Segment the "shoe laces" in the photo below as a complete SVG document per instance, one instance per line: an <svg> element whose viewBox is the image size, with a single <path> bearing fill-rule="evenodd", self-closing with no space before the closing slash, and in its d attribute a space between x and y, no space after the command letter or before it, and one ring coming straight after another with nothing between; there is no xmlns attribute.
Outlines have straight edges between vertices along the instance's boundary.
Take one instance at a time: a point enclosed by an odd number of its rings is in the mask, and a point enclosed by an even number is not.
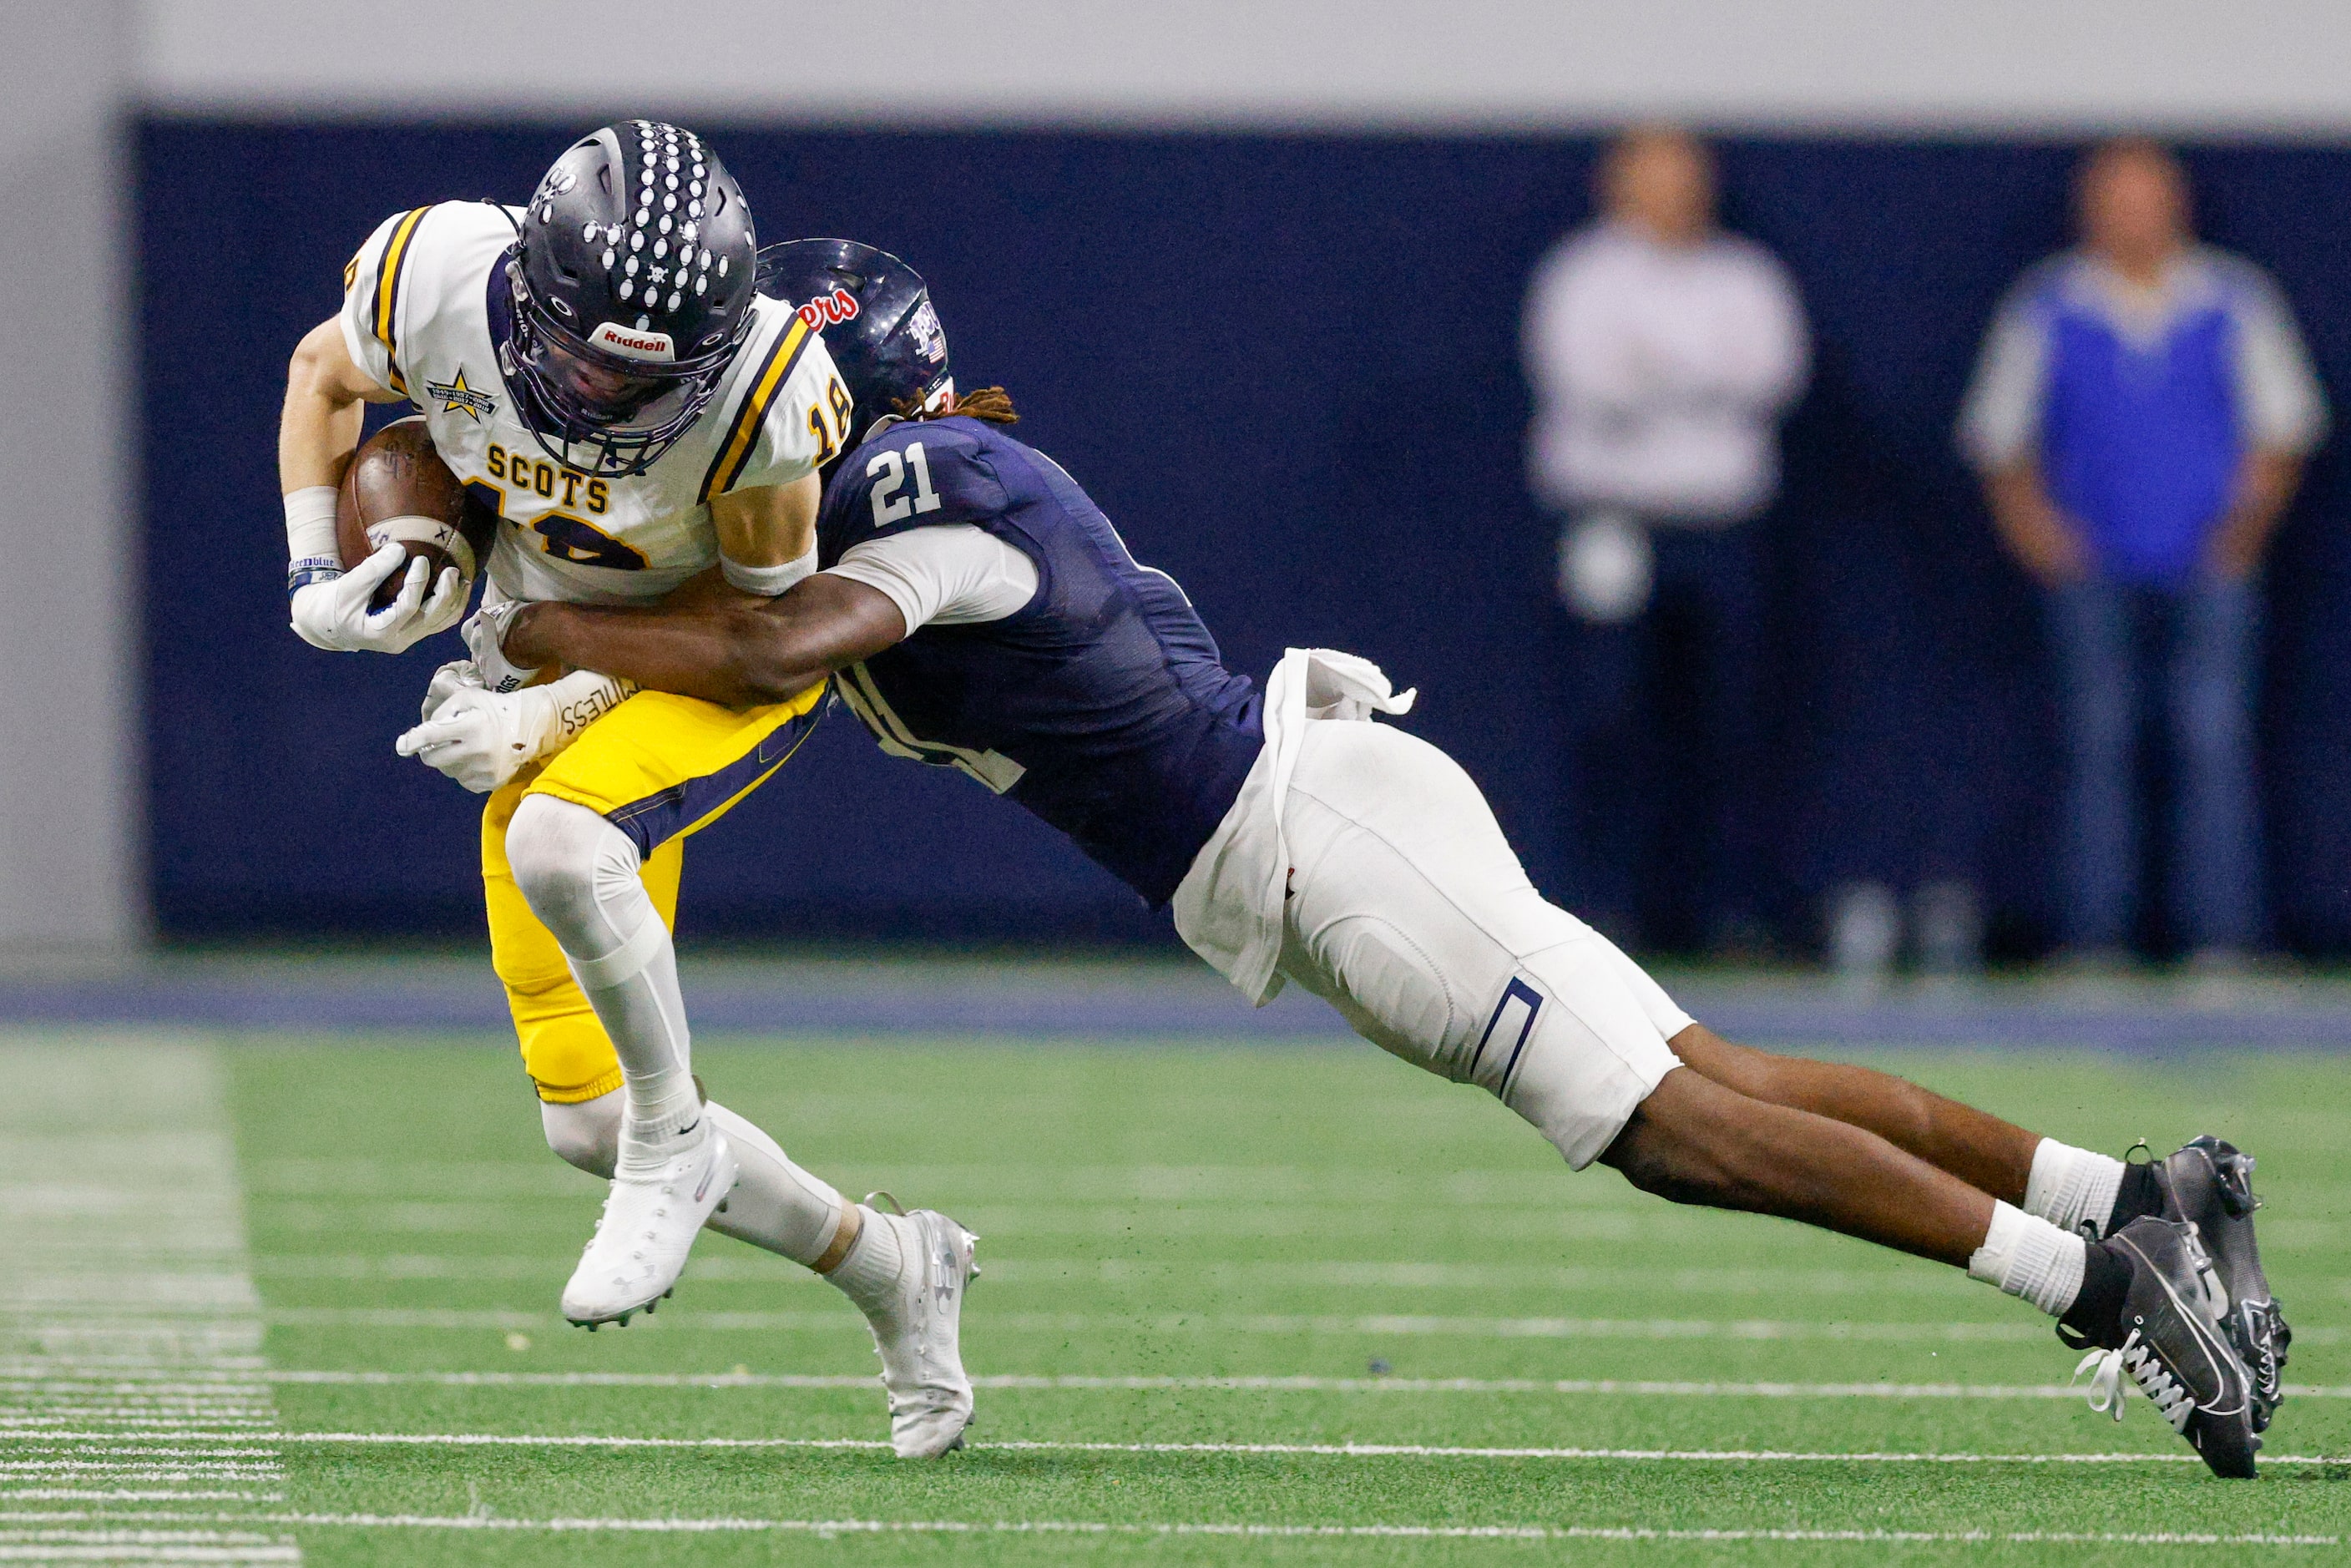
<svg viewBox="0 0 2351 1568"><path fill-rule="evenodd" d="M2126 1374L2149 1398L2174 1429L2183 1429L2194 1403L2192 1394L2135 1329L2118 1348L2092 1350L2076 1366L2073 1379L2078 1381L2085 1372L2093 1374L2087 1399L2092 1410L2122 1421L2126 1396L2122 1383Z"/></svg>

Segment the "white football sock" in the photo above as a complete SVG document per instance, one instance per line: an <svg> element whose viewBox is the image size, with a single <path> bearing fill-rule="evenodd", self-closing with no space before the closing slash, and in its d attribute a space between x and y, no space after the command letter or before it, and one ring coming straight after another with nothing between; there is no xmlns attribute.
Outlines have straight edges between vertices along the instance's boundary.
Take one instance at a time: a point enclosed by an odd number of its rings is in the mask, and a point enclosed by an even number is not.
<svg viewBox="0 0 2351 1568"><path fill-rule="evenodd" d="M2087 1221L2100 1238L2107 1234L2125 1167L2120 1160L2043 1138L2034 1150L2023 1206L2024 1212L2045 1219L2065 1231L2076 1231Z"/></svg>
<svg viewBox="0 0 2351 1568"><path fill-rule="evenodd" d="M634 842L600 814L571 802L536 793L526 797L509 824L506 848L517 884L538 918L553 933L583 991L615 1047L628 1092L621 1158L623 1167L697 1124L704 1113L691 1077L691 1046L670 934L640 879L640 861Z"/></svg>
<svg viewBox="0 0 2351 1568"><path fill-rule="evenodd" d="M768 1134L723 1105L711 1102L705 1109L733 1147L741 1171L738 1184L707 1223L709 1228L807 1265L820 1259L838 1228L844 1201L835 1189L793 1164ZM541 1104L543 1127L550 1147L565 1160L591 1174L610 1178L617 1157L624 1093L617 1090L585 1103Z"/></svg>
<svg viewBox="0 0 2351 1568"><path fill-rule="evenodd" d="M1970 1258L1968 1274L2028 1301L2054 1317L2071 1308L2083 1284L2086 1264L2086 1242L2083 1237L1998 1200L1985 1241Z"/></svg>
<svg viewBox="0 0 2351 1568"><path fill-rule="evenodd" d="M898 1281L905 1266L905 1244L898 1228L906 1221L861 1204L862 1230L841 1264L827 1277L871 1318L892 1311L898 1301Z"/></svg>

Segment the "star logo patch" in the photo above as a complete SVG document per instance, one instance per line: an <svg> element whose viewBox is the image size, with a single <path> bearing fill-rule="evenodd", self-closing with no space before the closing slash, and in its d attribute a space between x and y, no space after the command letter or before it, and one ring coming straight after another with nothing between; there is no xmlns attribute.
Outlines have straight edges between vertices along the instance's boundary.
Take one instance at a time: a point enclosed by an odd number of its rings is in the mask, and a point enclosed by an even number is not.
<svg viewBox="0 0 2351 1568"><path fill-rule="evenodd" d="M492 396L468 388L462 365L451 383L427 382L426 388L429 397L441 402L441 412L446 413L462 412L475 423L495 413L496 402Z"/></svg>

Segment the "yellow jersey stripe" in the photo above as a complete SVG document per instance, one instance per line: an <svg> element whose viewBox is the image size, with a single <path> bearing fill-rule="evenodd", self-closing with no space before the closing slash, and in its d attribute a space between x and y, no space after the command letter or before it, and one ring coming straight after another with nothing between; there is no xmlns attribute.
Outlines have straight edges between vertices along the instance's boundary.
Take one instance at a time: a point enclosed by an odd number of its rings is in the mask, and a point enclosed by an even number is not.
<svg viewBox="0 0 2351 1568"><path fill-rule="evenodd" d="M731 487L747 465L770 408L802 355L811 335L808 323L795 313L787 330L776 339L757 373L749 379L749 389L700 489L702 502Z"/></svg>
<svg viewBox="0 0 2351 1568"><path fill-rule="evenodd" d="M392 361L391 371L394 390L405 393L406 390L397 365L397 338L396 313L399 287L414 234L430 207L413 210L399 221L388 241L379 272L373 315L373 333Z"/></svg>

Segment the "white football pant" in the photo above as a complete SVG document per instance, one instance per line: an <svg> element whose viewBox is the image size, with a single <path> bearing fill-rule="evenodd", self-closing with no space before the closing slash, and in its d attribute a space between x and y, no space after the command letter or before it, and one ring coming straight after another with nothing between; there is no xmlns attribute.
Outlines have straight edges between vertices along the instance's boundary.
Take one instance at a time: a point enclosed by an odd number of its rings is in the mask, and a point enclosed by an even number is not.
<svg viewBox="0 0 2351 1568"><path fill-rule="evenodd" d="M1536 1127L1579 1170L1598 1156L1677 1061L1667 1041L1692 1022L1646 974L1590 926L1542 899L1529 880L1475 782L1442 750L1403 731L1374 722L1316 722L1306 726L1282 821L1291 867L1280 967L1285 976L1332 1002L1364 1037L1423 1069L1488 1090Z"/></svg>

